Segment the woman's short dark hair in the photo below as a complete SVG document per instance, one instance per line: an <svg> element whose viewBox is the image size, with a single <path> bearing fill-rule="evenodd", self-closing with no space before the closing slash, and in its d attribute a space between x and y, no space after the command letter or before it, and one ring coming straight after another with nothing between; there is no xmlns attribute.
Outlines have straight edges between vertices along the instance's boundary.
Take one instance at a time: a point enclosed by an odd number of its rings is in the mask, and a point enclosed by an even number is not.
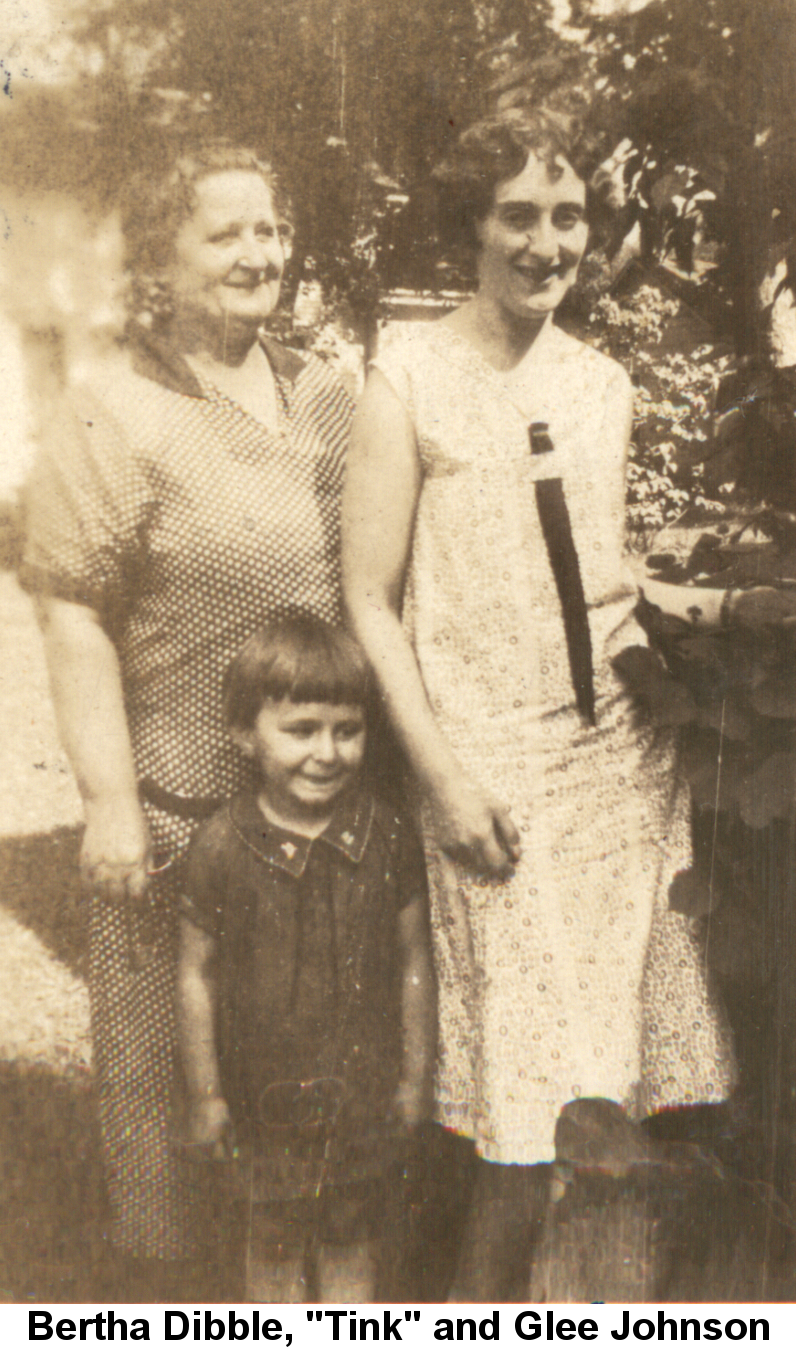
<svg viewBox="0 0 796 1358"><path fill-rule="evenodd" d="M524 169L530 154L540 158L553 173L559 157L565 159L587 186L587 211L589 181L604 155L601 141L582 119L573 114L546 108L530 109L524 107L508 109L483 119L465 131L448 157L432 172L438 200L438 230L443 247L458 246L478 251L476 225L486 217L494 205L496 188L500 183L515 177Z"/></svg>
<svg viewBox="0 0 796 1358"><path fill-rule="evenodd" d="M197 185L209 176L239 171L255 173L260 176L271 194L280 230L288 240L292 233L290 203L269 163L259 158L255 151L214 140L192 150L166 155L161 164L133 177L124 192L121 208L121 221L125 250L125 265L131 280L131 310L135 313L144 310L153 312L156 320L166 318L170 311L168 292L159 276L171 261L179 229L191 216L197 205Z"/></svg>
<svg viewBox="0 0 796 1358"><path fill-rule="evenodd" d="M297 616L264 627L249 637L230 665L225 676L222 694L224 719L229 729L251 730L265 702L287 699L297 703L326 703L365 706L368 698L370 671L364 655L354 638L343 629L311 617Z"/></svg>

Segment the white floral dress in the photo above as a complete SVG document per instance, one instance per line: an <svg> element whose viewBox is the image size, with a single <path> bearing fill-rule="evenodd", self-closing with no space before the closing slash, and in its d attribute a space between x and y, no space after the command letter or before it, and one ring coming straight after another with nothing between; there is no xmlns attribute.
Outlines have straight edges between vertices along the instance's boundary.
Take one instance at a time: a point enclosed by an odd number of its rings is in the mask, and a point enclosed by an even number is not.
<svg viewBox="0 0 796 1358"><path fill-rule="evenodd" d="M499 1163L533 1163L554 1158L554 1122L563 1104L578 1097L605 1096L640 1114L671 1104L721 1100L729 1092L733 1065L727 1035L711 1002L691 922L667 910L667 885L690 861L688 790L677 780L675 746L640 724L609 663L619 649L645 640L632 616L636 593L623 559L625 466L630 383L623 368L547 323L518 368L499 373L445 323L398 324L385 330L377 363L414 423L423 473L403 613L436 718L464 767L508 805L522 836L522 860L505 883L473 875L439 849L429 811L423 813L440 1001L439 1121L474 1140L481 1156ZM587 725L576 708L559 601L536 509L534 482L540 475L562 477L590 615L598 725ZM531 458L528 427L539 420L548 424L555 451Z"/></svg>

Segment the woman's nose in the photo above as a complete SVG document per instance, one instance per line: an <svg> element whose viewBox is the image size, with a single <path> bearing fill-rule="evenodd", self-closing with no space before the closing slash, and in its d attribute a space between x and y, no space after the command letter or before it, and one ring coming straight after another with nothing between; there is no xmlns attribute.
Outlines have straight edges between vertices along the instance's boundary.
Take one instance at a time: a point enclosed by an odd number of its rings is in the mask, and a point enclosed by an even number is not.
<svg viewBox="0 0 796 1358"><path fill-rule="evenodd" d="M271 266L277 265L281 268L284 261L284 257L281 243L276 235L272 240L264 240L252 232L243 236L240 263L246 264L253 269L261 269Z"/></svg>
<svg viewBox="0 0 796 1358"><path fill-rule="evenodd" d="M550 216L543 216L538 219L529 235L529 246L534 255L545 260L553 260L558 257L560 245L558 233Z"/></svg>

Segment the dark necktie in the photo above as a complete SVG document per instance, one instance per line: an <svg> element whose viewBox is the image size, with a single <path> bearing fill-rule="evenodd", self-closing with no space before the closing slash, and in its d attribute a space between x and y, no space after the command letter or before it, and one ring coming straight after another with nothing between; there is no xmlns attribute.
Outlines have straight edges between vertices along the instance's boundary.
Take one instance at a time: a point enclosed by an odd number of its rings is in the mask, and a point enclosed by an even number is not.
<svg viewBox="0 0 796 1358"><path fill-rule="evenodd" d="M543 535L561 606L571 675L578 709L591 725L596 725L591 638L586 604L578 558L561 478L538 479L535 483L536 503ZM534 422L529 429L531 453L536 456L553 451L553 445L546 422Z"/></svg>

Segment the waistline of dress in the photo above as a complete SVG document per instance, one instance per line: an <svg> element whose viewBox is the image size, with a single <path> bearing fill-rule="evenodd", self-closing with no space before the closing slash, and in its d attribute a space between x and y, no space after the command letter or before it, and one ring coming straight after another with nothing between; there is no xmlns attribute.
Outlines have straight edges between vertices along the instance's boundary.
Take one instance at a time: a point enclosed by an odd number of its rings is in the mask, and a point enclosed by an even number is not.
<svg viewBox="0 0 796 1358"><path fill-rule="evenodd" d="M140 795L155 808L165 813L186 819L203 820L213 815L223 804L223 798L203 797L185 797L171 792L161 787L151 777L145 776L139 779L138 787Z"/></svg>

